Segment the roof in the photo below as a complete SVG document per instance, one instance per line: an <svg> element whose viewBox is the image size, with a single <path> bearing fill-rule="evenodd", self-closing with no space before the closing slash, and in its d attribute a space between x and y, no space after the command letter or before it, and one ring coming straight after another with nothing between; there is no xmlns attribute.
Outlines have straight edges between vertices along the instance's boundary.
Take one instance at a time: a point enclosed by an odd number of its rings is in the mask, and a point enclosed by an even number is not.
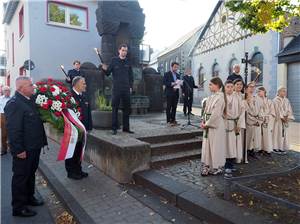
<svg viewBox="0 0 300 224"><path fill-rule="evenodd" d="M278 63L288 63L293 62L300 61L300 33L277 55L278 57Z"/></svg>
<svg viewBox="0 0 300 224"><path fill-rule="evenodd" d="M157 57L160 57L174 50L179 48L180 47L190 39L196 34L202 31L203 26L198 26L188 33L183 36L170 46L168 47L160 53L159 54Z"/></svg>
<svg viewBox="0 0 300 224"><path fill-rule="evenodd" d="M11 18L12 19L15 12L19 3L19 0L8 0L10 1L6 3L6 5L5 10L2 23L5 24L5 23L8 24L11 22Z"/></svg>
<svg viewBox="0 0 300 224"><path fill-rule="evenodd" d="M207 22L203 28L200 34L198 39L197 40L189 53L189 56L191 56L198 44L202 39L204 35L209 27L211 22L218 11L220 7L223 3L223 0L219 0L214 9Z"/></svg>

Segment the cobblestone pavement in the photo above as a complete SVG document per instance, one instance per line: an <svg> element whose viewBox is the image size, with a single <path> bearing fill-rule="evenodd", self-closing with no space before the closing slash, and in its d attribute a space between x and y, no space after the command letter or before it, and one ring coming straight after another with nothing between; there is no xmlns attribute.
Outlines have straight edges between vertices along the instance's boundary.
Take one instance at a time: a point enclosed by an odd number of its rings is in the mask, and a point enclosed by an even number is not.
<svg viewBox="0 0 300 224"><path fill-rule="evenodd" d="M224 188L224 179L223 175L203 177L200 174L200 159L196 159L172 165L158 168L158 172L177 181L185 184L201 191L209 197L215 197L217 196L222 197L223 192ZM237 164L236 167L238 170L235 175L236 176L257 174L284 171L288 169L292 168L300 164L300 153L295 151L290 150L286 155L278 155L273 153L271 157L263 156L258 156L259 160L252 160L247 164Z"/></svg>
<svg viewBox="0 0 300 224"><path fill-rule="evenodd" d="M41 155L41 159L65 188L76 200L80 205L95 222L96 223L101 223L108 224L112 223L116 224L120 223L141 224L151 223L160 224L166 224L170 222L163 219L160 215L144 205L131 196L116 182L91 165L85 162L83 164L83 169L89 173L89 177L81 180L72 180L67 178L64 166L64 162L56 160L58 148L59 146L49 139L49 144L50 150Z"/></svg>

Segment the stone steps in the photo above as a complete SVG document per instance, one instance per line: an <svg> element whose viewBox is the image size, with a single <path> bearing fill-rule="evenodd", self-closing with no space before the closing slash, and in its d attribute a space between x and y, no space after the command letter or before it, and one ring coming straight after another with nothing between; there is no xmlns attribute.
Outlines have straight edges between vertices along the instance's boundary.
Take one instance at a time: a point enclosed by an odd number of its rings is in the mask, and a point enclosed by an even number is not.
<svg viewBox="0 0 300 224"><path fill-rule="evenodd" d="M191 130L193 131L188 131L177 133L171 133L160 135L143 137L139 137L138 139L145 142L152 144L175 141L180 140L190 139L198 136L202 136L203 131L201 130Z"/></svg>
<svg viewBox="0 0 300 224"><path fill-rule="evenodd" d="M177 152L173 153L169 153L165 155L152 156L151 159L151 167L157 167L169 164L170 163L182 162L183 161L192 159L196 158L200 158L201 153L201 149L200 148L198 149L194 149L186 151Z"/></svg>
<svg viewBox="0 0 300 224"><path fill-rule="evenodd" d="M202 137L198 137L196 138L188 139L169 142L165 142L161 143L151 144L150 149L151 147L151 156L160 156L168 154L173 154L177 152L182 152L184 153L194 149L201 149L202 141Z"/></svg>
<svg viewBox="0 0 300 224"><path fill-rule="evenodd" d="M253 214L247 210L236 206L234 204L216 197L210 197L198 190L163 175L154 170L149 170L147 171L142 171L134 173L133 177L136 185L139 185L146 189L150 190L154 193L163 198L180 209L196 217L201 220L205 220L204 223L215 224L236 224L240 223L247 224L254 224L252 223L261 224L270 223L270 220Z"/></svg>

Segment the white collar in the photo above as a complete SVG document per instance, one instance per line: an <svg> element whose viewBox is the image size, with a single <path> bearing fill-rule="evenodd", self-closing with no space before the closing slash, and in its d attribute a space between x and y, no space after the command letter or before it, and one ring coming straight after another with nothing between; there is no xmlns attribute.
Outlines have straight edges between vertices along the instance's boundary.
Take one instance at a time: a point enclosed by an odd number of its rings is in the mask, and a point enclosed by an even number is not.
<svg viewBox="0 0 300 224"><path fill-rule="evenodd" d="M77 91L73 88L72 88L74 92L78 95L83 95Z"/></svg>

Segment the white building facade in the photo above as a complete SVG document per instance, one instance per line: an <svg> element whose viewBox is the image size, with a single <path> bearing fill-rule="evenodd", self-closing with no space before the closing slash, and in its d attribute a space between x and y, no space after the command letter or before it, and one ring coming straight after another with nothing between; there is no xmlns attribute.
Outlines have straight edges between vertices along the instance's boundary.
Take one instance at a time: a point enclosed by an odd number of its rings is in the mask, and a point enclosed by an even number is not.
<svg viewBox="0 0 300 224"><path fill-rule="evenodd" d="M98 64L99 62L93 48L100 47L100 39L96 27L96 17L97 1L72 1L68 0L60 1L31 1L22 0L18 1L9 1L6 6L3 23L5 24L5 39L7 63L7 71L6 84L10 85L14 91L14 80L21 75L26 75L32 77L33 81L35 82L41 79L51 77L55 79L63 79L65 78L60 69L60 65L64 65L66 69L71 69L74 60L80 60L82 63L87 62ZM23 65L26 60L31 60L36 67L32 70L25 70Z"/></svg>

